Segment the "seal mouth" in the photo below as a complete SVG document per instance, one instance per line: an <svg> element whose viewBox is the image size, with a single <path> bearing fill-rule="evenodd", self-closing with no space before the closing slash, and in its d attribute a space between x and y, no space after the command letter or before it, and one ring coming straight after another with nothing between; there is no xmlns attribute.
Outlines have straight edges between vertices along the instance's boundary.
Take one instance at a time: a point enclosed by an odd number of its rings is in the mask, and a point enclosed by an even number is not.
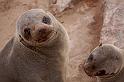
<svg viewBox="0 0 124 82"><path fill-rule="evenodd" d="M37 37L36 41L35 39L33 39L32 42L34 41L38 43L42 43L47 41L49 39L55 35L55 33L52 29L52 31L50 31L46 34L42 34L41 36Z"/></svg>
<svg viewBox="0 0 124 82"><path fill-rule="evenodd" d="M116 75L116 73L106 73L105 70L101 70L99 71L94 73L94 76L97 76L101 78L110 78Z"/></svg>
<svg viewBox="0 0 124 82"><path fill-rule="evenodd" d="M42 43L49 42L49 41L54 39L55 37L56 39L57 33L56 31L52 31L48 36L48 39L42 42L38 42L39 44Z"/></svg>
<svg viewBox="0 0 124 82"><path fill-rule="evenodd" d="M97 76L101 78L109 78L113 77L118 74L118 72L116 73L112 72L110 73L106 72L106 70L105 69L99 70L95 70L94 68L96 67L92 66L92 68L88 67L87 68L87 64L86 66L84 62L83 68L86 74L91 77L96 77Z"/></svg>
<svg viewBox="0 0 124 82"><path fill-rule="evenodd" d="M83 67L86 74L91 77L97 77L101 78L105 79L103 78L109 79L114 77L120 73L120 70L116 72L113 72L109 73L105 71L107 70L102 70L96 71L87 69L84 67Z"/></svg>
<svg viewBox="0 0 124 82"><path fill-rule="evenodd" d="M85 72L88 76L93 77L97 76L101 78L110 78L115 76L117 74L115 73L106 73L105 70L103 70L96 72L91 72L85 69L84 70Z"/></svg>

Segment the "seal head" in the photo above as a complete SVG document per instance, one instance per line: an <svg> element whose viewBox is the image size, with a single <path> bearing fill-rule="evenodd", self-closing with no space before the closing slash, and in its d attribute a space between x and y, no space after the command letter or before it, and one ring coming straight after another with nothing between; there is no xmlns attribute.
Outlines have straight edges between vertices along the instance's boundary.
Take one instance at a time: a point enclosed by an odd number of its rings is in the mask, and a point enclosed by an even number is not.
<svg viewBox="0 0 124 82"><path fill-rule="evenodd" d="M84 68L84 72L85 70L86 74L92 77L97 76L103 78L107 78L112 77L117 74L120 70L122 66L122 58L120 50L116 47L112 45L108 44L103 44L103 45L96 47L90 54L88 58L85 62L83 66Z"/></svg>
<svg viewBox="0 0 124 82"><path fill-rule="evenodd" d="M33 9L31 10L30 10L26 12L20 17L19 18L17 22L17 35L19 35L19 37L21 40L22 41L30 45L35 46L39 46L44 43L48 42L54 39L57 34L57 28L56 23L53 17L54 16L50 16L50 13L41 9Z"/></svg>

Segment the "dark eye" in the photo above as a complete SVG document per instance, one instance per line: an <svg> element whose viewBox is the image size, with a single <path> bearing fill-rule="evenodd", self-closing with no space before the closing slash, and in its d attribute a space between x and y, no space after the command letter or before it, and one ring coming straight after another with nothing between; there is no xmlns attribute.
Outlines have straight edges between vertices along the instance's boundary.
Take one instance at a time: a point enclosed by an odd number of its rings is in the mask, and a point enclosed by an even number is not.
<svg viewBox="0 0 124 82"><path fill-rule="evenodd" d="M48 17L44 16L42 20L42 22L46 24L50 24L51 23L51 19Z"/></svg>
<svg viewBox="0 0 124 82"><path fill-rule="evenodd" d="M29 28L25 28L24 31L24 37L28 40L31 36L31 29Z"/></svg>

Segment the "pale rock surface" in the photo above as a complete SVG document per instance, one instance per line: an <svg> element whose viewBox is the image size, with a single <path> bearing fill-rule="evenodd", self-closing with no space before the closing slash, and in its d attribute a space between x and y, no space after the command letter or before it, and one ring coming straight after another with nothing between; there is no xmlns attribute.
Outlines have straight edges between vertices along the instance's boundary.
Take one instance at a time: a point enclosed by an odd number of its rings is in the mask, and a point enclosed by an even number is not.
<svg viewBox="0 0 124 82"><path fill-rule="evenodd" d="M68 6L69 8L69 3L73 0L49 0L50 6L50 7L54 13L59 13L66 9Z"/></svg>
<svg viewBox="0 0 124 82"><path fill-rule="evenodd" d="M124 1L122 0L105 0L105 4L104 15L103 26L101 32L101 37L100 42L104 43L108 43L113 44L118 47L121 48L123 48L124 50Z"/></svg>

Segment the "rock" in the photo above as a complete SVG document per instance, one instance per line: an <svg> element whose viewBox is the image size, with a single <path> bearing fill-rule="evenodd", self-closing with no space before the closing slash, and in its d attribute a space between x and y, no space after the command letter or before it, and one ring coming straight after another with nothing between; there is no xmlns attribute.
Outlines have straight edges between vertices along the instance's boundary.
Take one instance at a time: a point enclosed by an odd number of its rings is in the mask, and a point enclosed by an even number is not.
<svg viewBox="0 0 124 82"><path fill-rule="evenodd" d="M69 8L69 3L73 0L49 0L50 5L50 9L51 9L53 13L59 13L66 9L68 6Z"/></svg>
<svg viewBox="0 0 124 82"><path fill-rule="evenodd" d="M124 19L123 21L124 17L124 1L122 0L117 1L119 0L105 0L106 4L105 3L104 15L103 26L101 31L101 35L100 42L102 43L106 43L113 44L118 47L121 48L123 48L124 50L124 42L123 44L124 40Z"/></svg>

